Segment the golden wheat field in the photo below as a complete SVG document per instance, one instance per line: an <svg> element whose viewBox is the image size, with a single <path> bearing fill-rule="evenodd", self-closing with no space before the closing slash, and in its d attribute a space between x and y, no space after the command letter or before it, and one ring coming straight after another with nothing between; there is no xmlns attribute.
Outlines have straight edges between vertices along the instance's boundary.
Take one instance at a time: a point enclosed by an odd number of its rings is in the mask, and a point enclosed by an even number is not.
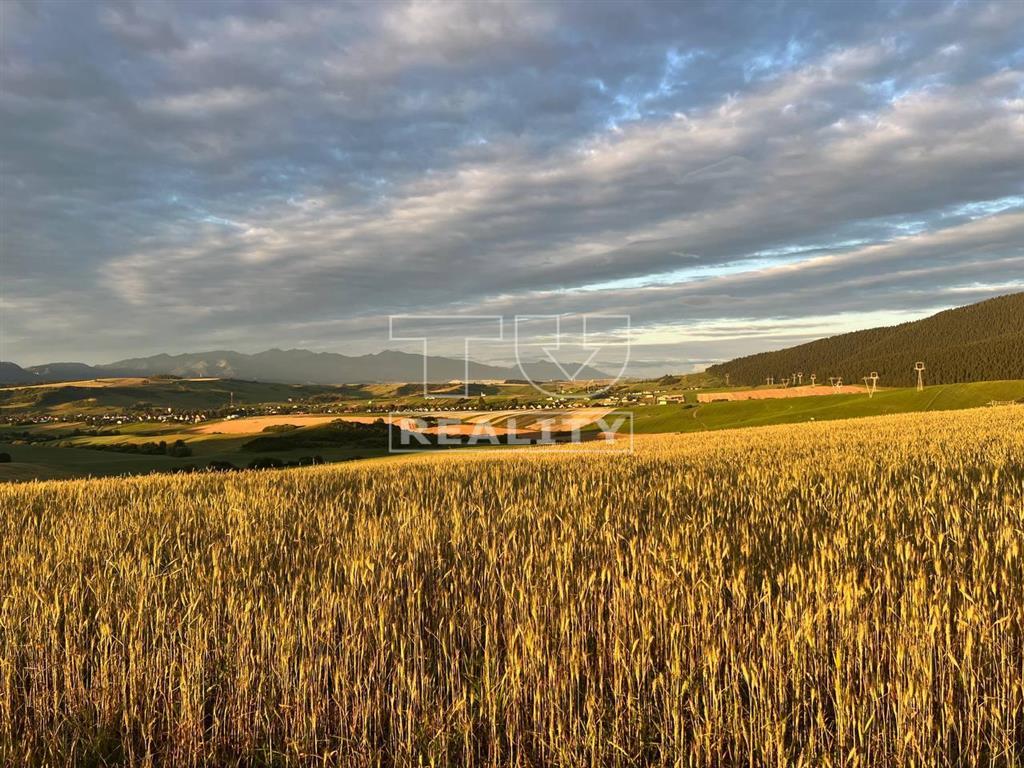
<svg viewBox="0 0 1024 768"><path fill-rule="evenodd" d="M860 766L1021 765L1024 757L1024 413L1017 407L637 439L633 455L564 451L460 454L302 470L0 486L0 762L6 765Z"/></svg>

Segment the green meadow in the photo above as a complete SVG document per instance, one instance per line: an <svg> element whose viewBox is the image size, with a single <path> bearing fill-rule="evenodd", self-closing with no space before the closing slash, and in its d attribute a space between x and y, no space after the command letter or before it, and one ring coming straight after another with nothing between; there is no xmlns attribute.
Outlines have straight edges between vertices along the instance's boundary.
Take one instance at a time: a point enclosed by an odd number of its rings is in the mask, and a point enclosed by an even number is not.
<svg viewBox="0 0 1024 768"><path fill-rule="evenodd" d="M634 414L634 431L638 434L673 432L687 432L866 417L902 413L954 410L984 406L990 402L1018 401L1024 399L1024 381L1016 380L930 386L919 392L914 388L880 389L871 398L866 394L847 394L701 404L650 406L643 406L630 409Z"/></svg>

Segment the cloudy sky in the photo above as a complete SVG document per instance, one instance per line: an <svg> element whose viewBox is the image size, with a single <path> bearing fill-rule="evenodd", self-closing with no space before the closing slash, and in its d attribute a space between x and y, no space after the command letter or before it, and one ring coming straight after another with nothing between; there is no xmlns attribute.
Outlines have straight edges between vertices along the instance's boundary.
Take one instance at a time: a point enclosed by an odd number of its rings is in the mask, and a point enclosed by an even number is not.
<svg viewBox="0 0 1024 768"><path fill-rule="evenodd" d="M135 355L228 348L251 353L274 346L357 353L404 346L388 339L388 315L629 314L636 371L687 370L706 362L861 327L891 323L1024 288L1024 3L501 3L48 2L0 1L0 358L30 364L59 360L104 362ZM509 359L506 346L477 350L482 359Z"/></svg>

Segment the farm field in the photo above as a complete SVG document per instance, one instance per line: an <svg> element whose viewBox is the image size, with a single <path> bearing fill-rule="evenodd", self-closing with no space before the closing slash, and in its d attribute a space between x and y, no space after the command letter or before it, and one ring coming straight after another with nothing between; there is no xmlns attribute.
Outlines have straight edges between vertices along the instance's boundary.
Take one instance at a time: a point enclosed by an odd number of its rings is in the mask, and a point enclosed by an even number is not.
<svg viewBox="0 0 1024 768"><path fill-rule="evenodd" d="M0 522L12 535L0 543L0 764L305 765L1017 765L1024 761L1024 441L1019 406L688 434L639 436L634 454L606 456L580 447L551 452L457 453L286 471L0 485Z"/></svg>
<svg viewBox="0 0 1024 768"><path fill-rule="evenodd" d="M835 395L709 403L687 408L676 405L633 407L635 432L639 434L669 432L695 432L716 429L734 429L742 427L854 418L926 411L950 411L984 406L992 401L1016 401L1024 399L1024 380L941 385L927 387L920 393L915 388L881 389L871 398L864 394Z"/></svg>
<svg viewBox="0 0 1024 768"><path fill-rule="evenodd" d="M314 436L318 429L339 421L357 424L373 424L389 417L379 414L321 415L289 414L208 421L197 425L149 423L126 424L97 434L74 435L75 424L40 424L31 431L56 438L46 443L11 442L22 427L0 428L0 452L10 453L14 460L10 463L0 463L0 480L59 479L167 472L184 467L202 467L213 461L233 463L241 468L257 457L245 447L252 440L277 427L295 427L289 434L294 437ZM553 431L585 427L608 412L609 408L583 408L569 411L549 410L503 412L412 412L415 416L467 421L467 427L445 426L447 434L471 433L477 424L494 422L493 433L503 435L511 432L510 413L516 420L516 433L540 428L538 422L547 421ZM387 441L382 439L378 444L354 444L326 440L314 449L284 446L271 452L273 458L291 462L315 454L329 461L343 461L387 455ZM120 452L111 448L131 443L140 446L160 441L169 444L179 440L185 442L192 453L188 458ZM411 419L397 415L389 418L391 423L429 434L437 434L437 427L422 427Z"/></svg>
<svg viewBox="0 0 1024 768"><path fill-rule="evenodd" d="M730 391L720 391L716 393L699 393L696 400L701 403L708 403L718 401L732 401L791 398L817 396L830 396L842 394L866 394L867 388L863 385L844 385L836 387L828 385L800 386L781 388L766 387L762 388L741 389Z"/></svg>
<svg viewBox="0 0 1024 768"><path fill-rule="evenodd" d="M143 377L112 377L110 378L102 378L62 382L55 386L81 388L98 389L129 387L136 387L153 383L153 380ZM55 387L53 382L34 384L10 385L3 388L11 390L24 390L51 389ZM213 379L183 379L182 382L208 381Z"/></svg>
<svg viewBox="0 0 1024 768"><path fill-rule="evenodd" d="M291 398L319 396L361 398L364 394L353 387L302 386L220 379L135 379L100 379L84 381L4 387L0 388L0 414L23 412L27 410L45 411L57 414L78 412L96 414L131 408L141 403L157 408L202 409L227 407L232 401L250 403L274 402L285 403Z"/></svg>
<svg viewBox="0 0 1024 768"><path fill-rule="evenodd" d="M359 417L342 417L335 415L315 415L292 414L276 416L262 416L216 421L202 424L189 428L188 433L195 435L210 435L219 434L242 435L255 435L270 427L290 425L300 427L329 423L340 418L354 419Z"/></svg>
<svg viewBox="0 0 1024 768"><path fill-rule="evenodd" d="M15 461L0 465L0 481L137 474L171 470L189 465L202 466L211 461L227 461L243 466L255 457L243 450L246 443L269 427L288 425L299 427L301 436L339 419L357 423L373 423L385 414L316 415L290 414L212 421L193 426L138 423L118 427L115 434L69 437L60 441L69 448L50 445L14 445L3 436L11 431L0 428L0 452L9 452ZM1014 401L1024 399L1024 380L933 386L919 392L913 389L879 390L872 399L863 394L705 403L672 404L660 406L629 405L620 410L633 414L633 428L636 434L701 431L852 418L920 411L954 410L981 407L992 401ZM542 422L551 422L553 430L592 429L593 422L614 410L605 406L563 410L519 410L428 412L412 410L408 412L436 418L458 419L469 424L489 423L497 434L507 434L513 419L517 431L538 429ZM156 440L172 441L183 439L195 453L189 459L117 453L96 448L127 442L142 444ZM386 443L376 446L326 445L313 450L330 462L387 455ZM309 450L281 450L273 457L293 461L310 454ZM54 435L75 425L39 425L36 430ZM459 429L447 427L450 435ZM423 431L435 434L435 427Z"/></svg>
<svg viewBox="0 0 1024 768"><path fill-rule="evenodd" d="M92 415L116 412L139 407L183 409L212 409L227 408L233 403L239 405L277 404L285 406L299 402L359 405L382 399L407 408L435 407L439 401L424 399L421 385L395 383L355 385L295 385L232 379L200 378L135 378L103 379L24 385L0 386L0 415L40 411L57 415L78 413ZM473 390L483 393L495 404L536 398L537 392L528 384L474 385ZM451 387L451 402L459 402L462 387Z"/></svg>
<svg viewBox="0 0 1024 768"><path fill-rule="evenodd" d="M0 481L48 480L81 477L101 477L169 472L187 466L203 466L212 461L233 462L242 465L256 457L243 451L243 446L253 436L215 435L199 436L176 432L167 432L133 438L129 435L72 439L87 447L65 448L42 444L23 445L0 442L0 452L8 452L15 460L10 463L0 463ZM187 458L174 458L163 455L154 456L97 449L88 447L134 439L141 443L157 440L173 440L185 437L194 454ZM327 461L345 461L381 455L385 451L339 446L335 448L321 448L315 451ZM274 457L285 460L296 460L310 454L310 450L284 450L275 452Z"/></svg>

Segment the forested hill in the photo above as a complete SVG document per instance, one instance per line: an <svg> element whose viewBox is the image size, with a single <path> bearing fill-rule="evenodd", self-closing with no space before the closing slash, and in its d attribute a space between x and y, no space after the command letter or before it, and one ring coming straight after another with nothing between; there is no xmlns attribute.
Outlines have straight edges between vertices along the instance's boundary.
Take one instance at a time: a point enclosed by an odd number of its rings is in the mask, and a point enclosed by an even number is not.
<svg viewBox="0 0 1024 768"><path fill-rule="evenodd" d="M729 373L731 383L749 385L763 384L769 375L779 380L797 372L804 372L804 383L808 383L810 374L815 372L819 383L827 383L830 376L842 376L845 383L858 383L873 370L879 373L881 386L911 385L916 382L915 361L926 363L925 383L945 383L1024 378L1024 293L1017 293L942 312L921 320L890 327L877 328L830 337L787 349L744 357L711 367L707 372L723 377Z"/></svg>

